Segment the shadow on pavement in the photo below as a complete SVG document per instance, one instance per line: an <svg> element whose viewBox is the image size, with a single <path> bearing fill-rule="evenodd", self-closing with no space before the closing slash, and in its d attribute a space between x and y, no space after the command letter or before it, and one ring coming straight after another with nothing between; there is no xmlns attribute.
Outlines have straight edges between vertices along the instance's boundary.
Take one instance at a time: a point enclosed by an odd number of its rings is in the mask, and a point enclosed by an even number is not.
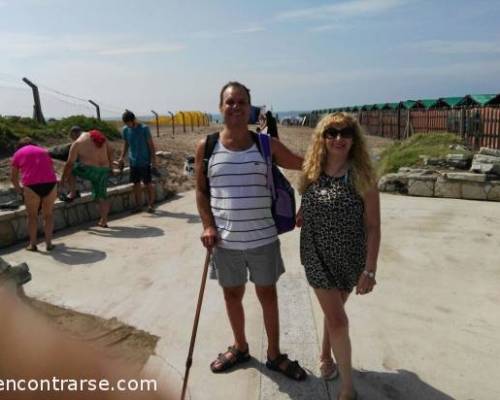
<svg viewBox="0 0 500 400"><path fill-rule="evenodd" d="M92 235L112 238L135 239L139 238L156 237L163 236L165 232L161 229L156 227L146 226L111 226L108 228L104 228L92 227L87 229L87 232Z"/></svg>
<svg viewBox="0 0 500 400"><path fill-rule="evenodd" d="M69 247L62 243L57 243L55 248L50 252L39 253L44 255L51 256L55 260L61 263L69 265L75 265L88 264L95 263L102 260L106 258L106 253L103 251L91 249L74 247Z"/></svg>
<svg viewBox="0 0 500 400"><path fill-rule="evenodd" d="M384 372L362 371L354 370L354 381L359 400L454 400L452 397L434 388L421 380L416 373L404 370L398 370L394 372ZM221 374L228 374L238 369L256 369L264 376L276 384L277 388L273 390L273 385L261 385L261 399L274 399L276 390L287 395L290 400L328 400L337 398L340 382L339 378L327 382L308 371L308 376L306 380L301 382L294 381L277 372L270 370L253 356L250 361Z"/></svg>
<svg viewBox="0 0 500 400"><path fill-rule="evenodd" d="M287 395L290 400L328 400L327 388L324 380L314 375L306 369L308 376L306 380L302 381L295 381L278 372L270 370L260 361L253 357L249 362L242 364L231 370L223 374L229 373L237 369L256 369L265 377L275 383L278 387L274 390L273 385L263 385L261 380L261 390L260 399L274 399L276 390Z"/></svg>
<svg viewBox="0 0 500 400"><path fill-rule="evenodd" d="M181 212L182 213L176 213L163 210L159 210L157 209L154 214L152 214L148 215L152 218L166 217L173 218L182 219L186 219L188 223L200 223L201 221L200 217L198 215Z"/></svg>
<svg viewBox="0 0 500 400"><path fill-rule="evenodd" d="M358 395L358 399L381 400L453 400L454 398L434 388L420 379L417 374L404 370L399 370L392 372L384 372L364 371L354 370L354 382ZM331 398L335 399L340 383L338 379L328 382L328 390Z"/></svg>

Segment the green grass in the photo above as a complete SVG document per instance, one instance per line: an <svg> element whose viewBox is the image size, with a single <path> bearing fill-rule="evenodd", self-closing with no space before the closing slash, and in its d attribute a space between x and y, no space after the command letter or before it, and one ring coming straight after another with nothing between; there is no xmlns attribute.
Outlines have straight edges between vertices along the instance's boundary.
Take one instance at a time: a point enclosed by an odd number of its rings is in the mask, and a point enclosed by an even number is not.
<svg viewBox="0 0 500 400"><path fill-rule="evenodd" d="M23 137L29 136L37 142L42 144L47 141L51 141L68 137L69 129L74 125L78 125L85 131L96 129L100 130L111 140L119 138L120 134L117 128L114 124L104 121L100 121L96 119L79 115L65 118L58 120L51 120L45 125L41 124L30 118L20 117L16 116L0 117L0 153L7 153L12 152L18 140Z"/></svg>
<svg viewBox="0 0 500 400"><path fill-rule="evenodd" d="M452 150L448 147L453 144L463 144L461 138L454 134L450 133L419 133L401 142L395 143L387 148L381 153L379 161L377 165L377 171L380 176L389 173L398 171L400 167L422 166L422 159L418 156L425 155L430 157L445 158L448 153L463 153L466 151Z"/></svg>

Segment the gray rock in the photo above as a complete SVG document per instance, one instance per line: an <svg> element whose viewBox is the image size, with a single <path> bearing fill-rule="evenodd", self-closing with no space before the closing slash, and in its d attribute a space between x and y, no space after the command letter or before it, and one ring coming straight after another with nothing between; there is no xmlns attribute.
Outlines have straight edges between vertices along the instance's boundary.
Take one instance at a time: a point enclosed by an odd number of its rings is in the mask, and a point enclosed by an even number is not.
<svg viewBox="0 0 500 400"><path fill-rule="evenodd" d="M500 164L500 157L499 157L492 155L476 154L475 156L474 154L473 161L475 163L485 163L496 164Z"/></svg>
<svg viewBox="0 0 500 400"><path fill-rule="evenodd" d="M468 182L464 182L462 185L462 199L481 200L487 200L488 196L488 191L491 189L491 185L487 184Z"/></svg>
<svg viewBox="0 0 500 400"><path fill-rule="evenodd" d="M379 181L378 186L380 191L385 192L391 192L408 193L408 175L401 173L391 173L393 174L388 174L382 177Z"/></svg>
<svg viewBox="0 0 500 400"><path fill-rule="evenodd" d="M429 157L424 159L424 165L429 166L444 166L447 164L447 160L442 158L433 158Z"/></svg>
<svg viewBox="0 0 500 400"><path fill-rule="evenodd" d="M449 153L451 154L447 154L446 158L448 161L453 160L462 160L460 161L467 160L471 160L473 157L471 153Z"/></svg>
<svg viewBox="0 0 500 400"><path fill-rule="evenodd" d="M455 150L467 152L468 150L465 146L458 144L452 144L454 145L450 145L449 148L451 150Z"/></svg>
<svg viewBox="0 0 500 400"><path fill-rule="evenodd" d="M157 151L155 156L166 159L170 159L172 156L172 152L162 151Z"/></svg>
<svg viewBox="0 0 500 400"><path fill-rule="evenodd" d="M408 194L413 196L432 197L434 196L434 192L435 178L429 177L416 176L414 177L410 177L408 183Z"/></svg>
<svg viewBox="0 0 500 400"><path fill-rule="evenodd" d="M12 244L17 240L16 235L14 230L10 222L11 221L4 221L0 222L0 248L6 247Z"/></svg>
<svg viewBox="0 0 500 400"><path fill-rule="evenodd" d="M493 149L485 147L481 147L479 151L479 154L486 155L494 156L496 157L500 157L500 150L496 149Z"/></svg>
<svg viewBox="0 0 500 400"><path fill-rule="evenodd" d="M64 217L64 213L63 209L59 208L58 208L53 211L54 218L54 230L56 231L64 228L67 226L66 221Z"/></svg>
<svg viewBox="0 0 500 400"><path fill-rule="evenodd" d="M459 181L451 181L447 179L443 176L444 177L440 177L436 180L435 187L435 197L452 198L461 198L461 189L462 183Z"/></svg>
<svg viewBox="0 0 500 400"><path fill-rule="evenodd" d="M500 181L496 181L494 182L490 182L491 186L490 190L488 191L488 195L487 199L490 201L499 201L500 203Z"/></svg>
<svg viewBox="0 0 500 400"><path fill-rule="evenodd" d="M470 168L470 171L486 174L490 174L500 176L500 164L483 163L477 162L473 162Z"/></svg>
<svg viewBox="0 0 500 400"><path fill-rule="evenodd" d="M486 182L487 178L486 174L481 174L462 172L450 172L445 174L445 175L447 179L457 181L457 180L461 181L480 182Z"/></svg>

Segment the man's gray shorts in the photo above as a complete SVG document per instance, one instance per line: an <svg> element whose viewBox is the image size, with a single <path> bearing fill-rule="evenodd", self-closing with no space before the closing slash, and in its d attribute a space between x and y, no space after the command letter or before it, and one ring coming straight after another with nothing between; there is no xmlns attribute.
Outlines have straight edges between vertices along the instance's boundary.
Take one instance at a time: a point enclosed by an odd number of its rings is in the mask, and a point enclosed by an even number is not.
<svg viewBox="0 0 500 400"><path fill-rule="evenodd" d="M280 275L285 271L280 249L280 242L277 240L269 244L260 247L244 250L237 250L215 247L213 251L212 261L216 269L219 283L222 287L235 287L244 285L247 281L248 273L252 282L258 286L267 286L274 285L278 280Z"/></svg>

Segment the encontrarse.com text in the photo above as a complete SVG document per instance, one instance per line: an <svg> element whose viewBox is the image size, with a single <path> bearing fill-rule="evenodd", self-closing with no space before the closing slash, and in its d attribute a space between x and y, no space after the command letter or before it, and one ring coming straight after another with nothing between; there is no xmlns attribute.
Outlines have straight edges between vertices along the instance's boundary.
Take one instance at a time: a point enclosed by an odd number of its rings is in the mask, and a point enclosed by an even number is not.
<svg viewBox="0 0 500 400"><path fill-rule="evenodd" d="M36 392L95 392L99 391L104 392L114 391L123 392L146 392L157 391L157 381L153 379L152 380L144 379L137 380L129 379L120 379L113 383L105 379L65 379L53 377L50 379L0 379L0 392L23 392L27 391Z"/></svg>

